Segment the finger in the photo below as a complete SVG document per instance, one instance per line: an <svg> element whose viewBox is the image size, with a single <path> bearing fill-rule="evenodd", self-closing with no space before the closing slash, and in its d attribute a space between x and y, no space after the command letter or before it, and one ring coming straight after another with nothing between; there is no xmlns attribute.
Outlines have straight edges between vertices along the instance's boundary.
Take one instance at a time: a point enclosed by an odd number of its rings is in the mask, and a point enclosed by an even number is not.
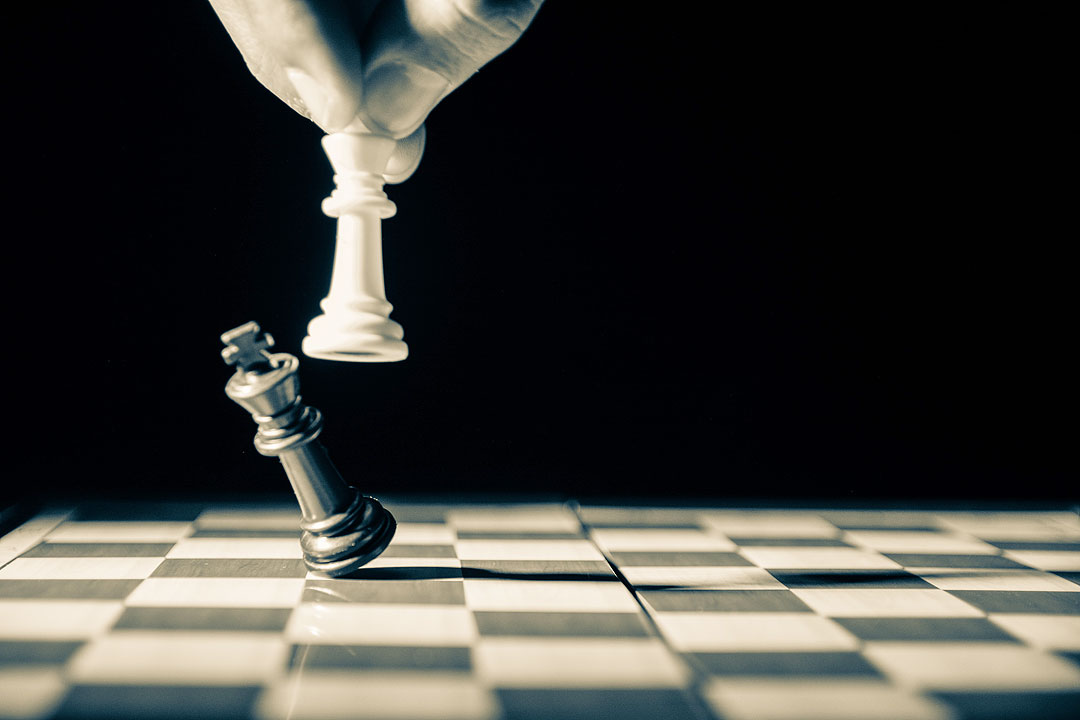
<svg viewBox="0 0 1080 720"><path fill-rule="evenodd" d="M210 0L213 6L255 77L280 98L329 132L340 130L356 117L360 102L361 57L349 16L342 4L335 0Z"/></svg>
<svg viewBox="0 0 1080 720"><path fill-rule="evenodd" d="M408 136L399 140L395 149L389 160L384 176L387 183L395 184L407 180L416 170L421 160L426 143L426 133L425 126L421 125L418 129Z"/></svg>
<svg viewBox="0 0 1080 720"><path fill-rule="evenodd" d="M285 75L283 66L264 46L258 38L248 11L247 4L244 0L208 0L235 45L239 50L249 70L256 79L280 99L301 114L310 117L305 105Z"/></svg>
<svg viewBox="0 0 1080 720"><path fill-rule="evenodd" d="M312 119L328 132L340 130L356 116L360 103L361 56L348 14L341 2L334 0L247 0L255 29L265 45L284 67L286 75L304 102Z"/></svg>
<svg viewBox="0 0 1080 720"><path fill-rule="evenodd" d="M364 97L361 116L368 128L402 138L416 130L439 100L515 42L533 19L543 0L385 0L368 23L361 42L364 66Z"/></svg>

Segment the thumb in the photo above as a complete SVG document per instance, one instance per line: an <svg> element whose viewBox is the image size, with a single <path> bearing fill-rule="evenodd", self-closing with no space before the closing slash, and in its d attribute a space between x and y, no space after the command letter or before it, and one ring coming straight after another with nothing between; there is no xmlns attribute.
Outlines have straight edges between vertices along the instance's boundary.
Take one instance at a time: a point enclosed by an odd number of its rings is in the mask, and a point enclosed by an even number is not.
<svg viewBox="0 0 1080 720"><path fill-rule="evenodd" d="M389 0L381 5L366 26L361 46L364 59L362 119L367 127L401 138L414 132L438 102L485 64L511 46L525 30L537 12L542 0L460 0L451 4L440 0Z"/></svg>

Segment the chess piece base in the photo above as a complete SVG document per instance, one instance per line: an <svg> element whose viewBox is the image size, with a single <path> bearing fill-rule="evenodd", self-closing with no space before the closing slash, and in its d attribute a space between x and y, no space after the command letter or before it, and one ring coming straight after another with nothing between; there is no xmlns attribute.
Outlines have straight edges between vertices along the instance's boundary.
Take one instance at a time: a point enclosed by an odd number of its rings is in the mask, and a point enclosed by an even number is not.
<svg viewBox="0 0 1080 720"><path fill-rule="evenodd" d="M403 360L408 356L408 346L404 341L377 335L364 334L355 336L344 333L331 336L320 336L310 335L304 338L302 345L302 352L311 358L351 362L393 362Z"/></svg>
<svg viewBox="0 0 1080 720"><path fill-rule="evenodd" d="M314 574L325 577L342 577L348 575L369 562L385 550L393 538L397 528L395 518L376 499L357 493L357 500L334 526L328 527L326 519L314 525L305 523L301 544L304 554L305 565Z"/></svg>

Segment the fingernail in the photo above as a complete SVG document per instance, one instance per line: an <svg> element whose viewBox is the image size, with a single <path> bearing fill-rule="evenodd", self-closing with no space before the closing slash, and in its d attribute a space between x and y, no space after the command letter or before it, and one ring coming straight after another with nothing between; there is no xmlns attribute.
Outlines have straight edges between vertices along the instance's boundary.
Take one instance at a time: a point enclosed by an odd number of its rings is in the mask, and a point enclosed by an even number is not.
<svg viewBox="0 0 1080 720"><path fill-rule="evenodd" d="M447 79L435 72L422 66L397 62L391 62L376 68L365 76L363 105L367 119L394 135L406 134L415 130L451 85Z"/></svg>
<svg viewBox="0 0 1080 720"><path fill-rule="evenodd" d="M386 182L392 184L400 183L409 178L417 168L422 157L426 143L426 133L425 126L421 125L418 129L408 136L399 140L394 152L390 157L384 175Z"/></svg>
<svg viewBox="0 0 1080 720"><path fill-rule="evenodd" d="M328 91L304 71L296 68L287 68L285 72L289 80L303 101L312 120L328 133L340 131L353 120L355 113L354 106L335 93Z"/></svg>

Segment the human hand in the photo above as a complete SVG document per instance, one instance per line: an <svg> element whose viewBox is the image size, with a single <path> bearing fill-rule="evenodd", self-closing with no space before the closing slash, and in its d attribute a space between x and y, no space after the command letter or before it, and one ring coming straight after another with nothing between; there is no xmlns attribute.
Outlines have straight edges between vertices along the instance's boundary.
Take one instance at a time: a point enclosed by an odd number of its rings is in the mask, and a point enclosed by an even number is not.
<svg viewBox="0 0 1080 720"><path fill-rule="evenodd" d="M393 175L418 162L423 146L423 122L437 103L476 71L514 43L533 19L543 0L209 0L255 77L280 99L330 133L347 129L399 138L399 150L387 173Z"/></svg>

